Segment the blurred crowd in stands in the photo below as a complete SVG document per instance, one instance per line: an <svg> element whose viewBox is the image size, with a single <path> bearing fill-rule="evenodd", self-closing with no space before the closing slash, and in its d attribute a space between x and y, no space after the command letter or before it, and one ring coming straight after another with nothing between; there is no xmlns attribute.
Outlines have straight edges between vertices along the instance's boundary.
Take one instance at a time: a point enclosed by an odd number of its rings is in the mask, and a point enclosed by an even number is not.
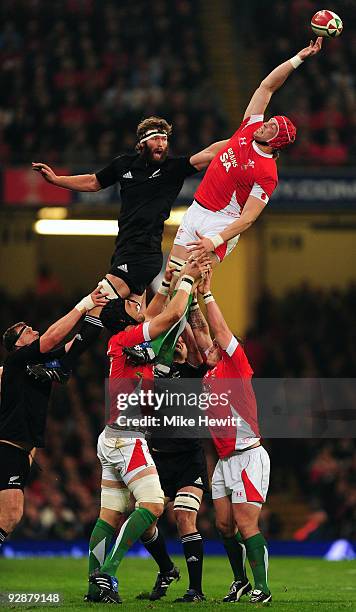
<svg viewBox="0 0 356 612"><path fill-rule="evenodd" d="M228 136L227 123L221 109L219 93L215 91L210 78L208 54L203 42L198 0L165 0L124 2L89 0L3 0L0 6L0 153L3 163L16 164L41 159L54 163L99 167L121 152L132 151L135 144L135 126L146 115L161 114L174 124L172 150L175 155L193 152L214 141ZM356 161L356 129L355 67L356 63L355 12L350 10L353 0L339 0L337 10L345 20L345 30L339 39L325 40L323 52L316 61L306 62L271 101L271 114L288 114L298 127L297 143L282 160L289 165L342 166ZM234 10L239 40L258 51L252 55L262 63L261 69L264 74L306 45L312 34L309 25L311 16L321 7L315 0L250 0Z"/></svg>
<svg viewBox="0 0 356 612"><path fill-rule="evenodd" d="M97 515L100 499L100 470L96 455L96 439L104 424L104 378L106 371L106 338L104 333L95 346L82 357L68 385L55 385L48 422L46 449L39 452L31 483L28 488L25 517L13 537L50 538L69 538L88 537ZM255 328L247 335L245 347L257 377L351 377L356 367L355 335L356 323L356 285L343 290L319 290L304 285L279 299L265 293L258 304ZM270 495L293 491L296 499L303 500L310 514L300 518L300 529L295 535L296 539L343 537L356 538L356 445L353 439L315 439L305 440L268 439L265 443L271 455L272 469ZM74 297L69 303L61 294L60 287L50 272L41 270L35 293L15 299L0 295L2 329L18 320L24 320L44 331L47 326L75 303ZM280 537L286 527L278 514L278 507L271 510L267 504L261 518L264 533L271 538ZM207 497L200 512L199 527L204 537L216 537L211 503ZM170 508L161 524L167 535L174 536L175 530L172 513ZM0 352L0 364L5 355Z"/></svg>
<svg viewBox="0 0 356 612"><path fill-rule="evenodd" d="M155 0L152 4L142 0L119 2L112 0L54 0L2 0L0 7L0 154L4 163L25 163L37 159L54 163L76 163L85 167L93 163L100 167L121 152L131 152L135 145L135 129L141 118L156 114L163 116L175 125L171 148L175 154L187 154L223 137L226 125L206 69L205 52L199 26L199 0Z"/></svg>
<svg viewBox="0 0 356 612"><path fill-rule="evenodd" d="M322 52L315 61L306 62L277 94L272 99L268 114L286 114L294 121L298 129L296 144L283 159L283 163L289 165L342 166L346 164L354 164L356 160L356 112L355 78L356 56L356 17L353 0L340 0L331 7L344 20L344 31L338 39L324 39ZM250 44L256 45L263 64L263 72L267 74L272 68L286 59L295 55L298 50L306 46L311 38L316 38L309 26L311 18L320 8L320 2L312 0L252 0L245 16L246 22L255 25L249 28Z"/></svg>

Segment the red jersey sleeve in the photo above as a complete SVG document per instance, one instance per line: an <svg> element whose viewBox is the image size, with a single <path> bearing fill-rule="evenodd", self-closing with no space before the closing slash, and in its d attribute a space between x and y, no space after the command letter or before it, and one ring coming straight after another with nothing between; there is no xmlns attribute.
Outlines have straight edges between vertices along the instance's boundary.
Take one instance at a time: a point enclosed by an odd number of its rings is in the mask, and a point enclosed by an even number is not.
<svg viewBox="0 0 356 612"><path fill-rule="evenodd" d="M116 335L112 336L109 342L109 352L112 353L114 352L116 348L125 346L130 347L144 342L150 340L148 329L149 323L145 322L131 328L131 329L120 332Z"/></svg>
<svg viewBox="0 0 356 612"><path fill-rule="evenodd" d="M264 119L263 115L252 115L244 119L237 131L232 136L231 140L238 138L246 138L248 142L253 139L253 135L256 130L260 127Z"/></svg>
<svg viewBox="0 0 356 612"><path fill-rule="evenodd" d="M246 355L242 347L235 337L233 335L229 345L223 353L223 360L225 363L226 370L231 371L231 378L237 377L242 378L251 378L253 375L253 371L248 360Z"/></svg>

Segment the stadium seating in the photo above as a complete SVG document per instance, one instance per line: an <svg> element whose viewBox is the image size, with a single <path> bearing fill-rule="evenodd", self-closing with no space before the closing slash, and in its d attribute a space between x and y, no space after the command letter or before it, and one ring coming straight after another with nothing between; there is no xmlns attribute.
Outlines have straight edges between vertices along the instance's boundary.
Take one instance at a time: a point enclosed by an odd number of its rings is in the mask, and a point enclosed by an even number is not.
<svg viewBox="0 0 356 612"><path fill-rule="evenodd" d="M4 163L30 163L34 158L55 162L102 165L121 152L132 150L135 144L135 126L145 116L158 113L173 122L175 130L172 148L177 155L192 152L225 136L226 125L210 82L204 59L205 54L197 23L198 1L157 1L151 4L141 0L131 3L89 1L63 0L28 2L24 0L5 0L1 3L0 56L2 67L0 78L0 149Z"/></svg>
<svg viewBox="0 0 356 612"><path fill-rule="evenodd" d="M345 29L340 39L324 40L323 51L317 61L304 64L272 100L267 114L288 114L298 127L297 141L290 154L281 157L283 164L292 165L336 166L355 163L355 75L356 56L354 40L355 14L348 0L341 0L337 4L337 13L345 18ZM253 0L248 15L248 22L250 26L250 44L256 47L262 66L263 75L267 73L275 66L295 54L297 50L307 45L312 35L309 25L311 17L320 7L320 3L313 0L293 0L289 3L282 0L271 0L264 11L262 2ZM259 18L263 11L263 19Z"/></svg>

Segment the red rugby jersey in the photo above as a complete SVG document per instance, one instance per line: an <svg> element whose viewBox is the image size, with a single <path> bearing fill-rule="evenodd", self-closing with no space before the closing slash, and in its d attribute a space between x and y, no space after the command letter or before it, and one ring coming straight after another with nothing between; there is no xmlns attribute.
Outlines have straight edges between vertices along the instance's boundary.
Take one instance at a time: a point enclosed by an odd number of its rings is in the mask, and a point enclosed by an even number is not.
<svg viewBox="0 0 356 612"><path fill-rule="evenodd" d="M216 366L205 375L204 381L208 386L210 393L216 393L221 397L230 389L228 405L221 400L218 405L210 406L208 413L210 419L224 419L234 417L239 424L236 426L232 424L210 426L210 432L218 454L220 458L227 457L236 450L242 450L252 445L260 439L257 418L257 408L255 396L251 381L253 372L243 348L233 336L226 350L222 351L222 357Z"/></svg>
<svg viewBox="0 0 356 612"><path fill-rule="evenodd" d="M132 366L123 352L123 347L130 347L144 342L150 340L149 331L149 322L145 322L113 335L109 340L107 353L110 361L109 380L109 385L110 417L108 423L111 424L115 422L122 410L118 409L117 398L118 394L124 395L135 394L141 389L146 391L153 388L153 365L149 364L136 366ZM140 414L145 414L146 410L143 406Z"/></svg>
<svg viewBox="0 0 356 612"><path fill-rule="evenodd" d="M219 152L211 162L202 181L199 186L194 196L196 200L209 210L216 211L221 211L232 216L239 217L248 198L251 195L259 199L266 205L278 182L277 167L272 155L262 152L254 141L253 134L263 124L263 115L252 115L244 120L239 128L224 147Z"/></svg>

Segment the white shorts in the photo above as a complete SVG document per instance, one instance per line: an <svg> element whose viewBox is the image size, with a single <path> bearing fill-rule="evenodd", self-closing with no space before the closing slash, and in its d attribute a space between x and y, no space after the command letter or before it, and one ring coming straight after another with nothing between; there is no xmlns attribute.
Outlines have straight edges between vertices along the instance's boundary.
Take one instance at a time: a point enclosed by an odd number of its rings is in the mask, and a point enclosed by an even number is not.
<svg viewBox="0 0 356 612"><path fill-rule="evenodd" d="M212 479L212 498L217 499L231 495L231 499L232 503L244 503L248 502L260 506L266 499L269 484L270 468L270 461L268 453L263 446L260 446L241 453L233 455L223 459L219 459L214 471Z"/></svg>
<svg viewBox="0 0 356 612"><path fill-rule="evenodd" d="M238 217L221 212L211 211L202 207L194 200L184 215L180 227L178 228L174 243L175 244L187 247L187 244L197 240L196 231L205 236L213 236L222 231L229 225L238 219ZM240 236L238 235L218 247L215 251L215 253L221 262L236 246Z"/></svg>
<svg viewBox="0 0 356 612"><path fill-rule="evenodd" d="M98 439L97 450L97 454L102 466L102 479L124 482L127 485L130 480L137 474L147 468L155 465L150 453L146 440L143 438L109 438L105 436L105 429L100 435Z"/></svg>

